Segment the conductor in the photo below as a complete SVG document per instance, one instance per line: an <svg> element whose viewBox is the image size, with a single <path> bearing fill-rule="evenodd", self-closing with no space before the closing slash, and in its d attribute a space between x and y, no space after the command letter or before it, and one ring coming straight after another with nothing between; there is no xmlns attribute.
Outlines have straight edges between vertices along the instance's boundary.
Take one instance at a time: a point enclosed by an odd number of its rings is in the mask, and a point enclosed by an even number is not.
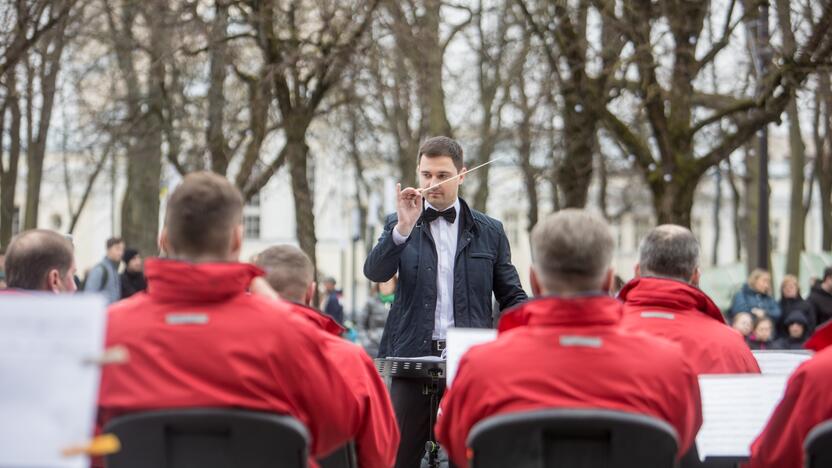
<svg viewBox="0 0 832 468"><path fill-rule="evenodd" d="M420 189L397 187L397 212L387 218L383 233L364 264L364 275L373 282L386 282L398 272L398 285L379 348L379 356L414 357L430 355L439 356L445 347L446 331L451 327L492 328L494 321L492 314L492 293L503 311L527 299L516 270L512 264L508 240L500 222L469 207L457 194L464 179L463 150L452 138L440 136L425 141L419 149L417 167ZM417 380L392 379L391 396L401 433L401 440L396 467L419 467L429 432L430 400L422 391L422 383ZM425 190L443 182L441 186Z"/></svg>

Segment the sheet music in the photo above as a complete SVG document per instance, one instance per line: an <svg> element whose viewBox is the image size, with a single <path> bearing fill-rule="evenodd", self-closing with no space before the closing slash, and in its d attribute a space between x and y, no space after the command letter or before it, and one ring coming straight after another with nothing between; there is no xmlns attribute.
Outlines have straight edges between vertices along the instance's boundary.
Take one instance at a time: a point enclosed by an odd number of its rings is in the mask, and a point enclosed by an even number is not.
<svg viewBox="0 0 832 468"><path fill-rule="evenodd" d="M105 322L105 304L103 298L96 295L50 295L9 294L0 296L0 408L0 466L31 467L55 467L80 468L89 466L88 457L62 458L61 450L72 445L86 445L93 435L100 371L99 366L83 362L101 355L104 344Z"/></svg>
<svg viewBox="0 0 832 468"><path fill-rule="evenodd" d="M766 374L791 375L798 366L805 361L811 358L812 354L811 351L807 351L796 350L792 351L786 350L756 350L752 352L760 367L762 374Z"/></svg>
<svg viewBox="0 0 832 468"><path fill-rule="evenodd" d="M703 412L703 424L696 438L697 449L701 459L714 456L737 457L749 457L751 443L762 431L774 409L783 396L788 375L738 375L701 375L699 379Z"/></svg>
<svg viewBox="0 0 832 468"><path fill-rule="evenodd" d="M450 386L456 373L460 361L465 352L473 346L489 342L495 340L497 335L497 331L492 329L451 328L447 330L447 355L446 374L447 386Z"/></svg>

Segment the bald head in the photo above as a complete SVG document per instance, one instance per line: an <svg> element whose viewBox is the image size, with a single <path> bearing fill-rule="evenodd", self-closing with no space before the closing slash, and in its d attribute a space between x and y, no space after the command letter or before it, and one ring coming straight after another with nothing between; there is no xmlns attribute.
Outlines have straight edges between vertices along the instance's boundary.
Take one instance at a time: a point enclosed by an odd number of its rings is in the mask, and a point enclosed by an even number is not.
<svg viewBox="0 0 832 468"><path fill-rule="evenodd" d="M565 295L588 291L596 291L605 287L604 283L609 279L614 242L607 223L601 218L584 210L566 209L547 216L536 225L532 232L532 252L535 276L542 293Z"/></svg>
<svg viewBox="0 0 832 468"><path fill-rule="evenodd" d="M687 282L691 282L699 266L700 247L698 241L690 230L681 226L669 224L654 227L642 240L639 251L639 275L665 277Z"/></svg>
<svg viewBox="0 0 832 468"><path fill-rule="evenodd" d="M306 305L311 299L310 290L314 292L314 267L308 256L299 248L289 245L279 245L268 248L256 256L256 264L267 272L266 279L270 286L284 299Z"/></svg>
<svg viewBox="0 0 832 468"><path fill-rule="evenodd" d="M75 270L73 246L64 236L52 231L35 229L23 232L13 239L7 250L5 261L6 280L8 287L27 290L34 290L60 292L75 292L74 274Z"/></svg>

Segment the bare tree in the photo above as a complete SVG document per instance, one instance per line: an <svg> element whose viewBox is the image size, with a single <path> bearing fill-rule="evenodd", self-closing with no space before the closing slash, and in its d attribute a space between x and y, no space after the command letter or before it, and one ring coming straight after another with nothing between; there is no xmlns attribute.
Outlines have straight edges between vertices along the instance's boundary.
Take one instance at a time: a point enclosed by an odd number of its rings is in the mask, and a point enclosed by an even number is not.
<svg viewBox="0 0 832 468"><path fill-rule="evenodd" d="M317 239L315 231L314 200L309 182L307 132L331 91L341 79L346 67L361 44L380 0L310 4L294 1L288 2L266 1L249 1L251 27L256 32L270 81L275 102L280 113L285 141L279 156L285 158L288 164L295 207L296 234L301 248L315 264ZM246 191L257 192L269 178L259 177Z"/></svg>
<svg viewBox="0 0 832 468"><path fill-rule="evenodd" d="M766 75L758 78L764 84L757 96L745 98L703 96L703 92L695 86L697 77L730 42L733 31L743 18L734 20L735 1L730 2L726 10L723 35L698 59L696 53L709 3L664 1L654 3L647 0L632 0L624 3L623 14L618 24L634 47L633 61L638 71L639 81L627 85L633 88L632 96L639 101L650 131L649 139L643 138L609 108L604 111L604 124L634 156L653 195L653 203L659 222L671 222L689 226L694 193L700 179L705 172L727 158L766 124L777 120L786 108L794 92L805 80L809 73L828 58L832 47L829 27L832 20L832 8L827 2L817 20L810 25L808 39L796 47L796 54L782 56L782 66L770 68ZM652 38L660 19L666 20L669 35L672 39L671 50L672 63L667 81L660 79L660 49L654 46ZM706 129L725 120L730 129L721 137ZM709 115L698 118L695 110L700 103L715 110ZM696 148L706 140L715 142L703 151ZM753 16L756 11L746 13Z"/></svg>

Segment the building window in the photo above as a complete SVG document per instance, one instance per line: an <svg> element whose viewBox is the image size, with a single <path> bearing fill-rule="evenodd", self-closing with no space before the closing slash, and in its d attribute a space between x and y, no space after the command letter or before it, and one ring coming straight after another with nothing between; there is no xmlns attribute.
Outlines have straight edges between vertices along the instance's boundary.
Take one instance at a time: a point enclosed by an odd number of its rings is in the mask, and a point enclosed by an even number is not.
<svg viewBox="0 0 832 468"><path fill-rule="evenodd" d="M649 218L645 217L636 217L634 220L634 235L632 247L632 251L638 251L642 239L645 237L652 227L652 224Z"/></svg>
<svg viewBox="0 0 832 468"><path fill-rule="evenodd" d="M244 233L245 239L260 239L260 214L252 215L248 215L249 214L243 216Z"/></svg>
<svg viewBox="0 0 832 468"><path fill-rule="evenodd" d="M243 215L244 235L246 239L260 239L261 235L261 202L259 193L253 195L244 208Z"/></svg>

